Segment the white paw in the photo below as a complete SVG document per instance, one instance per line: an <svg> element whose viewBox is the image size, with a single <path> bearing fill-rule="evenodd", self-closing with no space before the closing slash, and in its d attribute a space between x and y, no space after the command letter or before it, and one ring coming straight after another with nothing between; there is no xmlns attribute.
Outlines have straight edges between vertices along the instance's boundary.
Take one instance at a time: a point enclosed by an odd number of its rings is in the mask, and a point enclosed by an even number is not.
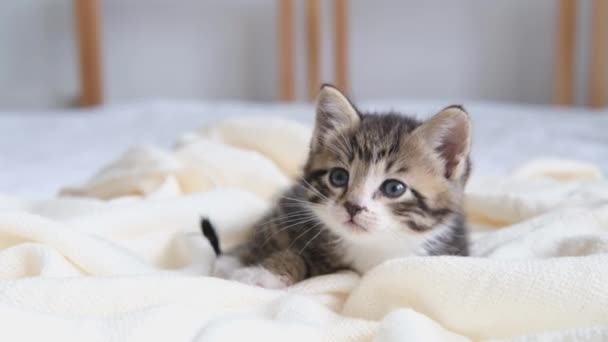
<svg viewBox="0 0 608 342"><path fill-rule="evenodd" d="M232 256L228 255L220 255L215 262L213 271L212 276L227 279L235 270L240 268L243 266L237 257Z"/></svg>
<svg viewBox="0 0 608 342"><path fill-rule="evenodd" d="M230 279L238 281L247 284L272 289L278 289L287 287L293 285L293 281L287 276L276 275L265 268L260 266L253 267L248 267L235 270L231 275Z"/></svg>

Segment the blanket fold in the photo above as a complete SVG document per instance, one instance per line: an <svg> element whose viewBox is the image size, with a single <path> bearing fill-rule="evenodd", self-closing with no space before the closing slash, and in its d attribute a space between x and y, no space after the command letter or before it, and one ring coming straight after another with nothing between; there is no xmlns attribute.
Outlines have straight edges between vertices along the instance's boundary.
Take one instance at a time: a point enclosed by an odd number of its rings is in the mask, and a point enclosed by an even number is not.
<svg viewBox="0 0 608 342"><path fill-rule="evenodd" d="M268 341L604 341L608 339L608 183L593 165L573 161L537 160L523 166L508 177L492 179L473 178L467 191L466 209L472 229L472 257L415 257L388 261L362 276L347 272L309 279L286 290L266 290L208 276L215 256L211 247L199 232L200 217L209 217L217 228L224 249L242 240L248 226L271 208L273 199L297 177L307 153L310 128L293 121L268 117L226 120L185 135L169 150L148 146L134 147L81 185L67 186L56 200L31 201L0 196L0 336L1 340L148 341L213 341L240 340L249 335Z"/></svg>

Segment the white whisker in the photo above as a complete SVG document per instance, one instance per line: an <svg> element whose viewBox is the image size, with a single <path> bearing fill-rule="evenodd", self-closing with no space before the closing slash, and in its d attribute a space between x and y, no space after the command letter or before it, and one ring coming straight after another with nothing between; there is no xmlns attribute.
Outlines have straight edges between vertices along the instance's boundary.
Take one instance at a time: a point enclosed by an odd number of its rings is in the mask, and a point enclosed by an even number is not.
<svg viewBox="0 0 608 342"><path fill-rule="evenodd" d="M318 190L315 188L303 178L300 178L300 180L304 182L305 188L307 188L311 190L317 194L318 194L322 199L327 200L329 199Z"/></svg>
<svg viewBox="0 0 608 342"><path fill-rule="evenodd" d="M282 227L276 231L271 234L262 244L260 247L262 247L268 243L275 235L288 229L295 226L306 223L314 221L318 218L314 217L311 218L299 221L289 225Z"/></svg>
<svg viewBox="0 0 608 342"><path fill-rule="evenodd" d="M287 248L288 249L290 249L300 237L304 236L307 233L317 227L321 225L323 223L318 223L310 227L296 237Z"/></svg>
<svg viewBox="0 0 608 342"><path fill-rule="evenodd" d="M310 243L322 233L322 229L319 229L319 232L308 241L298 253L298 255L302 255L301 254Z"/></svg>
<svg viewBox="0 0 608 342"><path fill-rule="evenodd" d="M263 222L257 223L254 225L259 226L263 226L273 222L279 221L285 219L290 219L301 218L309 216L314 216L314 214L308 211L303 211L299 212L291 213L288 215L275 216L268 220Z"/></svg>

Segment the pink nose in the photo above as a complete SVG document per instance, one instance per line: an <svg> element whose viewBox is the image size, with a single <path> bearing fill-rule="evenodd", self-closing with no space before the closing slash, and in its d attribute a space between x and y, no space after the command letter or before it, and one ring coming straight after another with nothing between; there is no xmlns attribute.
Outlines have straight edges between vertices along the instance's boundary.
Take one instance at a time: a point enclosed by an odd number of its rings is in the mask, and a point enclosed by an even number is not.
<svg viewBox="0 0 608 342"><path fill-rule="evenodd" d="M360 211L365 210L365 207L363 207L357 204L348 201L344 203L344 205L351 218L358 214Z"/></svg>

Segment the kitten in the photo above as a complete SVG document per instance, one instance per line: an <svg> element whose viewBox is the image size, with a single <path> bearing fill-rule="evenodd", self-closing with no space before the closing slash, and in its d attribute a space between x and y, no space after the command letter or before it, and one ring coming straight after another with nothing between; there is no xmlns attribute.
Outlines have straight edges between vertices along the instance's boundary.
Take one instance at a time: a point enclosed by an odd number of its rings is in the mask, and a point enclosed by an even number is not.
<svg viewBox="0 0 608 342"><path fill-rule="evenodd" d="M449 106L424 123L395 113L377 114L365 114L358 111L345 96L332 86L323 85L317 101L316 121L307 162L303 170L303 177L279 199L274 209L254 226L247 241L219 257L216 263L214 275L268 288L283 288L310 277L347 269L362 273L388 259L411 256L452 255L468 255L467 231L462 211L463 193L470 171L469 155L471 136L469 117L461 106ZM203 229L219 255L217 236L208 221L204 221Z"/></svg>

